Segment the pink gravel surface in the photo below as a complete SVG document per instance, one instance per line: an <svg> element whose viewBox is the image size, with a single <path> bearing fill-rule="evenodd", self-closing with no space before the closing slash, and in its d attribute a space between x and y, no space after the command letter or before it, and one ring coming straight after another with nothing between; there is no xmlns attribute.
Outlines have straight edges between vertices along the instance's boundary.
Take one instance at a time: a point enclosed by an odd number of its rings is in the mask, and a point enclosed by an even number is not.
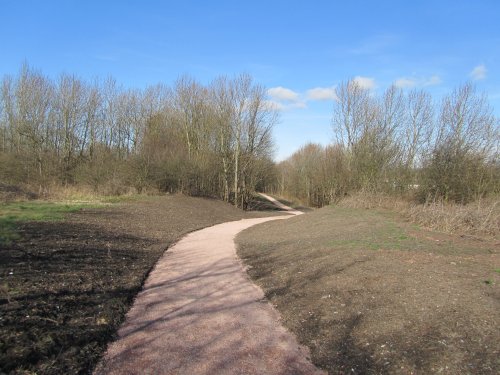
<svg viewBox="0 0 500 375"><path fill-rule="evenodd" d="M271 220L286 219L293 216L285 216L251 219L224 223L189 234L166 252L152 271L118 333L118 340L110 344L103 359L96 368L95 374L299 374L325 374L310 362L308 349L299 345L295 337L281 325L279 313L265 300L263 291L250 281L246 274L244 266L236 255L234 240L237 233L251 226Z"/></svg>

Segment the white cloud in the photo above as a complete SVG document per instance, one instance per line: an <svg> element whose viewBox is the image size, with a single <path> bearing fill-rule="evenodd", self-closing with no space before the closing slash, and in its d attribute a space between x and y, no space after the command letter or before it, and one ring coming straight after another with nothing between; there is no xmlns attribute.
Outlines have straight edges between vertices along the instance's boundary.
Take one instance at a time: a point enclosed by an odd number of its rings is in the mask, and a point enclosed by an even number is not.
<svg viewBox="0 0 500 375"><path fill-rule="evenodd" d="M269 88L267 92L269 96L273 98L273 99L289 101L298 101L299 99L299 94L295 92L292 90L279 86L280 87Z"/></svg>
<svg viewBox="0 0 500 375"><path fill-rule="evenodd" d="M310 100L338 100L334 87L327 87L325 88L321 87L317 87L307 91L307 98Z"/></svg>
<svg viewBox="0 0 500 375"><path fill-rule="evenodd" d="M487 72L486 66L483 64L482 64L475 67L474 68L471 72L470 75L473 80L482 80L486 78Z"/></svg>
<svg viewBox="0 0 500 375"><path fill-rule="evenodd" d="M399 88L409 88L413 87L417 85L417 83L416 79L412 78L409 78L404 77L397 79L394 83L395 86Z"/></svg>
<svg viewBox="0 0 500 375"><path fill-rule="evenodd" d="M372 78L368 77L356 76L353 81L360 87L364 89L372 89L376 87L375 80Z"/></svg>
<svg viewBox="0 0 500 375"><path fill-rule="evenodd" d="M280 110L288 110L296 108L306 108L307 106L305 102L300 94L290 89L279 86L267 90L267 93L270 98L267 102L273 109Z"/></svg>

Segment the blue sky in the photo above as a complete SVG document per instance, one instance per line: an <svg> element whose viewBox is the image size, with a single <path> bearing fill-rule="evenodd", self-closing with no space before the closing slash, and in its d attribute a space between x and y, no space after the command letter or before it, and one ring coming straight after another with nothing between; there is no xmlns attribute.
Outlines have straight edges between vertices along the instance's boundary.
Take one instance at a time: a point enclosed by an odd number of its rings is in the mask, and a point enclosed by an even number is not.
<svg viewBox="0 0 500 375"><path fill-rule="evenodd" d="M62 72L73 73L85 79L112 75L125 86L141 88L160 82L172 84L179 75L188 74L206 84L219 75L233 75L244 72L252 75L256 81L269 89L269 96L283 108L280 122L274 132L278 148L275 158L282 160L306 142L329 143L333 137L330 124L333 102L331 91L339 82L352 78L377 91L385 90L392 82L406 88L414 87L426 89L438 98L466 80L474 80L479 90L487 92L497 115L500 111L500 0L453 1L383 1L271 1L103 1L40 1L0 0L0 75L16 73L24 61L55 79Z"/></svg>

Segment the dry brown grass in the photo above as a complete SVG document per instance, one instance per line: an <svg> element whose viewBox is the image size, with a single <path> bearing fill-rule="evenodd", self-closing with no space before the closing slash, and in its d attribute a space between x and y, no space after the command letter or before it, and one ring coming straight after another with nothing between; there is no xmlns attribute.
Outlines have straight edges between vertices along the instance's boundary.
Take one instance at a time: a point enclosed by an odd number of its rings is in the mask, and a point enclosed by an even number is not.
<svg viewBox="0 0 500 375"><path fill-rule="evenodd" d="M339 206L348 208L361 209L386 209L400 211L407 209L410 205L408 201L400 198L380 193L362 192L356 193L346 197L339 202Z"/></svg>
<svg viewBox="0 0 500 375"><path fill-rule="evenodd" d="M16 185L11 185L0 182L0 202L9 202L23 200L28 200L35 199L39 196L34 192L29 190L28 188Z"/></svg>
<svg viewBox="0 0 500 375"><path fill-rule="evenodd" d="M41 189L37 189L31 186L17 185L8 185L0 182L0 202L9 202L24 201L38 199L45 201L58 202L87 203L115 203L121 201L132 201L149 196L160 196L166 194L160 192L156 189L143 189L142 193L138 194L136 189L129 187L116 194L111 190L107 189L96 191L91 187L87 185L67 186L63 186L55 184L48 185Z"/></svg>
<svg viewBox="0 0 500 375"><path fill-rule="evenodd" d="M498 237L500 234L500 199L496 198L483 201L479 201L464 205L439 202L427 204L412 205L404 211L405 215L412 221L422 226L443 232Z"/></svg>
<svg viewBox="0 0 500 375"><path fill-rule="evenodd" d="M111 186L107 186L97 191L90 186L86 185L67 186L53 185L48 187L44 196L45 199L63 201L67 200L74 201L88 201L92 202L97 201L102 201L103 198L110 197L124 197L138 195L136 189L129 187L123 187L120 189L116 188L116 189ZM151 192L144 190L142 195L161 195L157 190Z"/></svg>
<svg viewBox="0 0 500 375"><path fill-rule="evenodd" d="M347 197L338 204L343 207L354 208L375 209L379 208L393 210L402 214L411 221L423 227L434 230L449 233L491 237L496 238L500 236L500 197L489 198L464 205L454 203L436 202L421 204L414 203L409 199L398 198L393 196L361 192Z"/></svg>

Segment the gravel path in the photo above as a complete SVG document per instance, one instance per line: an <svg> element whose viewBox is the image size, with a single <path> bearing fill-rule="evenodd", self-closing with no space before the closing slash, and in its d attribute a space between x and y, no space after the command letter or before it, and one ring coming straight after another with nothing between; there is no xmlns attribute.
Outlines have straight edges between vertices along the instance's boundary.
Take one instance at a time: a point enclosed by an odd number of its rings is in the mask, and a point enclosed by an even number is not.
<svg viewBox="0 0 500 375"><path fill-rule="evenodd" d="M237 233L251 226L268 221L293 217L292 215L242 220L217 225L189 234L166 252L150 275L118 333L119 339L110 345L94 374L308 374L324 374L310 363L308 350L299 345L295 337L280 324L278 312L265 300L262 290L248 279L243 265L236 255L234 240ZM288 207L288 211L293 214L299 213Z"/></svg>

